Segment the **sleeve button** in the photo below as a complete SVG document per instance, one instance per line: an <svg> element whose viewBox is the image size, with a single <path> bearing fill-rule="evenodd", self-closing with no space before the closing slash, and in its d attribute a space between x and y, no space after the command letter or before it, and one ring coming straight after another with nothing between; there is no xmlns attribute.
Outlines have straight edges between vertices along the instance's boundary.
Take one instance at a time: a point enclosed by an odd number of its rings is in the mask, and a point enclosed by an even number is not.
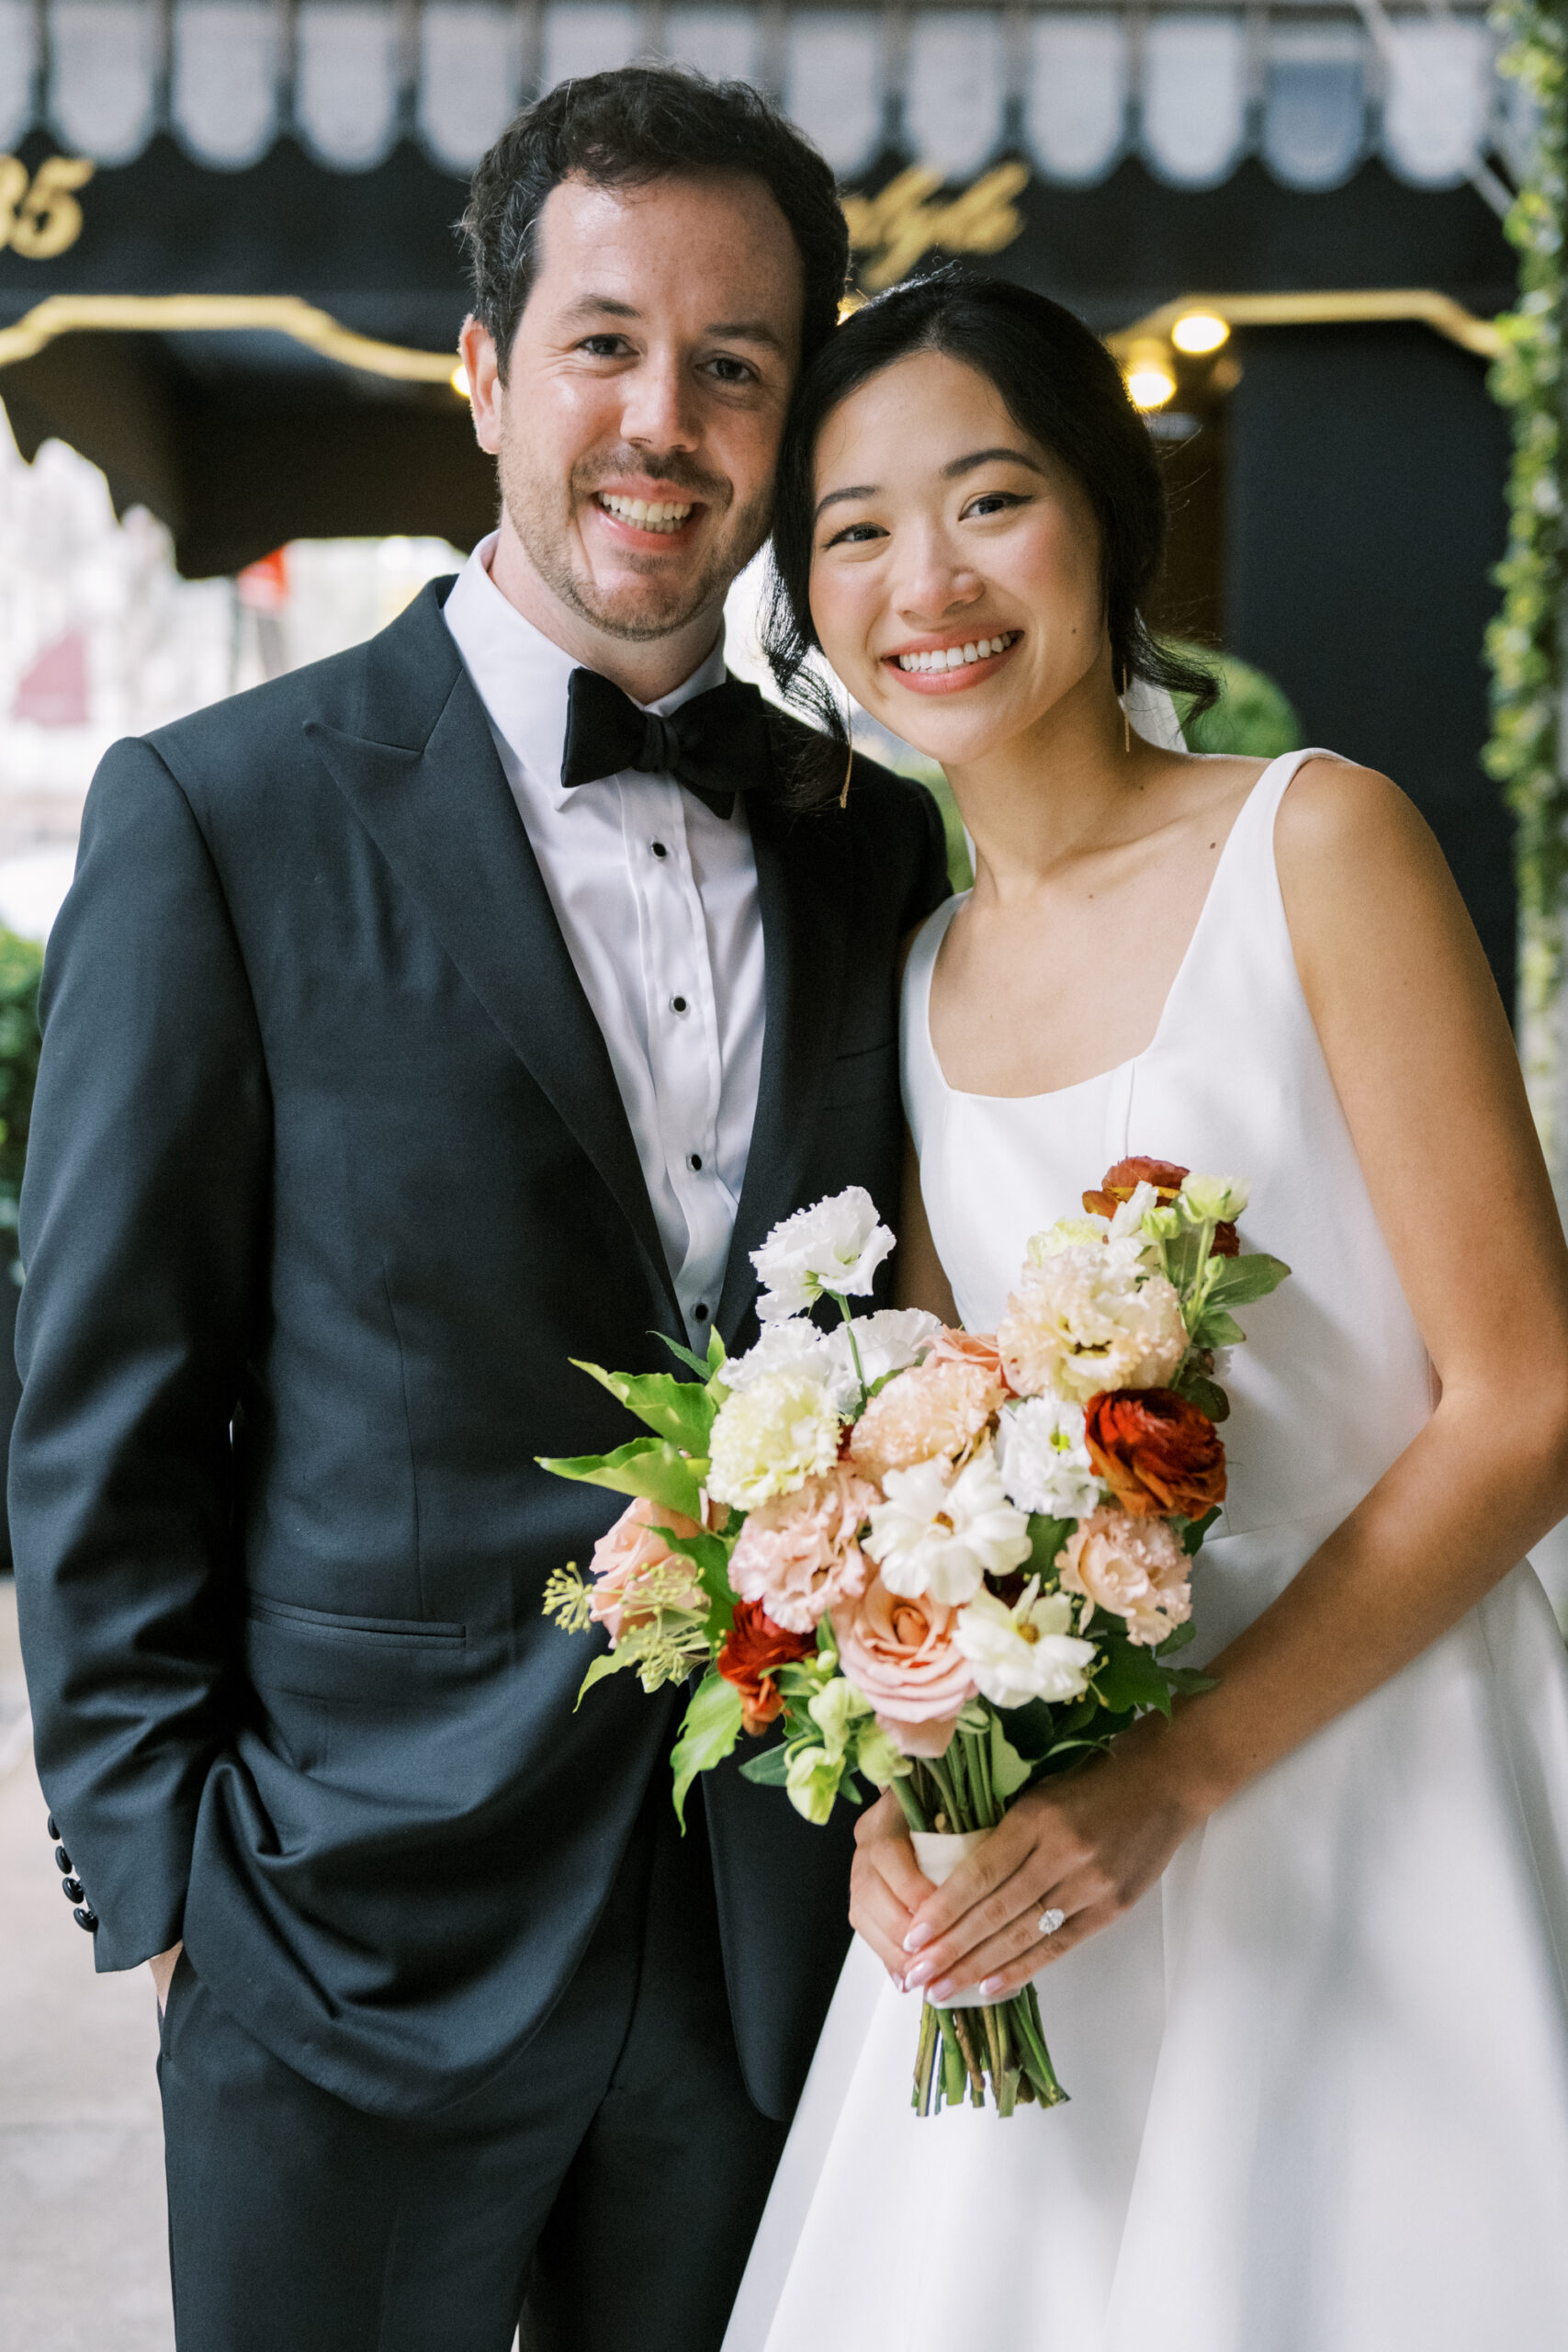
<svg viewBox="0 0 1568 2352"><path fill-rule="evenodd" d="M99 1926L98 1916L89 1907L77 1907L73 1914L76 1923L85 1932L96 1933Z"/></svg>
<svg viewBox="0 0 1568 2352"><path fill-rule="evenodd" d="M85 1903L85 1891L80 1879L73 1875L62 1879L62 1890L67 1900L74 1905Z"/></svg>
<svg viewBox="0 0 1568 2352"><path fill-rule="evenodd" d="M51 1840L58 1840L60 1833L54 1817L51 1812L47 1819L47 1833Z"/></svg>
<svg viewBox="0 0 1568 2352"><path fill-rule="evenodd" d="M54 1858L57 1868L67 1874L72 1869L71 1860L63 1845L56 1845Z"/></svg>

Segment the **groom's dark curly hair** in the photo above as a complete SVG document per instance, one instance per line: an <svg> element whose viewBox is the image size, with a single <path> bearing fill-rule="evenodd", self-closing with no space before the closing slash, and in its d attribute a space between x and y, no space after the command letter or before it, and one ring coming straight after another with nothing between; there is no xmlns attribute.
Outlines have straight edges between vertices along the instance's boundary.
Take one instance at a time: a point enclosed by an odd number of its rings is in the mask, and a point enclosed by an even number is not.
<svg viewBox="0 0 1568 2352"><path fill-rule="evenodd" d="M687 69L663 64L634 64L560 84L517 116L481 161L471 182L469 201L459 226L472 277L474 314L491 335L503 381L514 336L538 266L538 224L546 199L556 186L572 175L604 187L637 187L672 176L742 173L768 187L791 230L804 271L801 363L807 363L832 334L848 274L848 232L831 171L818 152L754 88L739 81L713 82Z"/></svg>

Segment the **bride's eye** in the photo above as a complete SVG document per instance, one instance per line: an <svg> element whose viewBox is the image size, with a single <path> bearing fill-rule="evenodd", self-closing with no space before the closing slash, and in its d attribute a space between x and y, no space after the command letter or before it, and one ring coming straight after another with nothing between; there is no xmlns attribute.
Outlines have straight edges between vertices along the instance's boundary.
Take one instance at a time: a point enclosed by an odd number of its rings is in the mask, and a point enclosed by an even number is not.
<svg viewBox="0 0 1568 2352"><path fill-rule="evenodd" d="M870 522L862 522L848 526L824 542L825 549L843 545L863 544L886 536L884 527Z"/></svg>
<svg viewBox="0 0 1568 2352"><path fill-rule="evenodd" d="M963 519L984 518L1028 503L1024 495L1009 492L996 491L980 494L964 509Z"/></svg>

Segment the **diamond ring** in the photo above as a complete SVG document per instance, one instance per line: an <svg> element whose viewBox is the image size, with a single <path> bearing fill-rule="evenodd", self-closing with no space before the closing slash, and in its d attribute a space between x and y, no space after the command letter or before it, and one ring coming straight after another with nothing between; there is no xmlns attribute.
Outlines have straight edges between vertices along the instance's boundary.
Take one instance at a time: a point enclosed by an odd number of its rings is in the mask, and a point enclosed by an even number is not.
<svg viewBox="0 0 1568 2352"><path fill-rule="evenodd" d="M1041 1937L1051 1937L1064 1925L1066 1916L1062 1909L1052 1907L1045 1910L1039 1918L1038 1928Z"/></svg>

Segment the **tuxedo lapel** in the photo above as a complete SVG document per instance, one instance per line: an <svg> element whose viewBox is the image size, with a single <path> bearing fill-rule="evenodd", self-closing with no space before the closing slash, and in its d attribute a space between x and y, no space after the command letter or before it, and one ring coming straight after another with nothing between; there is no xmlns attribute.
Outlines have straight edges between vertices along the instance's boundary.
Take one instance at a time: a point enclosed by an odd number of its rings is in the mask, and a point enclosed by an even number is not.
<svg viewBox="0 0 1568 2352"><path fill-rule="evenodd" d="M847 855L835 855L832 816L791 820L768 794L757 791L749 797L765 955L765 1027L757 1114L717 1317L721 1336L729 1341L755 1297L756 1277L749 1257L776 1223L801 1204L797 1195L834 1047L847 933Z"/></svg>
<svg viewBox="0 0 1568 2352"><path fill-rule="evenodd" d="M581 987L495 751L482 707L434 606L431 607L451 663L445 695L423 744L388 744L311 721L304 731L392 871L423 909L458 971L596 1169L625 1215L664 1292L676 1334L684 1330L641 1167L604 1040ZM410 648L440 658L441 647Z"/></svg>

